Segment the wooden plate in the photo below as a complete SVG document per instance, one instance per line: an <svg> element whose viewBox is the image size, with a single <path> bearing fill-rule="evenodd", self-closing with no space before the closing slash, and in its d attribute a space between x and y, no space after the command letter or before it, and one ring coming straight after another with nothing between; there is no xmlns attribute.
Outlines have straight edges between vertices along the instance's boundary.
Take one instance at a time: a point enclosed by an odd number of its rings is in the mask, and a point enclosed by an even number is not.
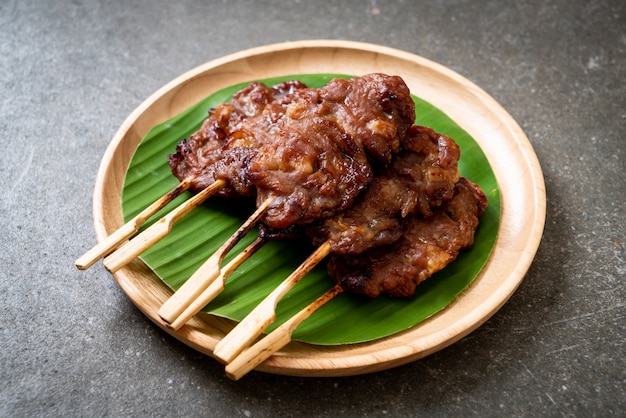
<svg viewBox="0 0 626 418"><path fill-rule="evenodd" d="M415 94L443 110L479 143L493 168L501 192L501 223L495 248L486 266L470 287L443 311L413 328L384 339L362 344L323 347L293 342L259 366L259 370L278 374L308 376L335 376L361 374L394 367L424 357L457 341L481 325L504 304L520 284L537 251L545 221L545 191L542 173L532 146L519 126L497 102L473 83L445 67L413 54L375 45L343 41L299 41L260 47L233 54L207 63L180 76L153 94L127 118L115 135L104 156L98 173L94 196L94 221L98 241L103 239L123 224L120 197L125 173L134 152L141 140L153 126L167 120L215 91L240 82L289 74L320 73L338 73L359 75L376 72L400 75ZM230 321L204 314L198 315L176 333L165 326L156 313L171 292L142 261L137 260L114 274L116 280L136 306L160 327L189 346L211 356L216 343L233 327Z"/></svg>

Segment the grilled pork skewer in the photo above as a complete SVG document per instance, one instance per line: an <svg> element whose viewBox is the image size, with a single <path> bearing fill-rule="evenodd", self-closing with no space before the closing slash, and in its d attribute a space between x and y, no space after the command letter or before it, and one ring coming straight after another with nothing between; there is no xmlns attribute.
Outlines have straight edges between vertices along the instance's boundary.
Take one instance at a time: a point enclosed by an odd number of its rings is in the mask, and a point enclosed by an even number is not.
<svg viewBox="0 0 626 418"><path fill-rule="evenodd" d="M244 350L235 358L229 356L225 374L236 381L290 342L292 331L318 309L343 291L361 293L371 297L376 297L382 293L387 293L393 296L407 298L413 295L417 286L456 259L460 251L473 247L475 233L479 223L479 217L483 214L487 204L486 196L479 187L463 177L455 187L454 197L435 210L433 215L429 217L411 216L403 221L403 238L393 244L374 248L360 255L338 256L339 259L352 258L347 267L339 260L340 269L338 277L336 270L330 269L331 276L336 283L331 289L255 344ZM251 324L256 323L255 319L244 318ZM248 343L255 339L260 333L251 338L247 339ZM224 360L223 354L217 358Z"/></svg>
<svg viewBox="0 0 626 418"><path fill-rule="evenodd" d="M253 195L254 191L243 181L231 181L227 188L218 175L227 170L226 165L233 159L230 155L224 159L222 148L228 135L239 127L242 120L248 117L260 114L266 104L278 97L294 89L306 87L302 84L297 82L287 82L271 90L258 83L253 83L236 94L231 102L222 104L210 110L208 118L203 122L202 127L187 140L181 141L177 147L177 153L169 157L169 164L180 181L178 185L86 253L74 262L78 269L87 269L98 260L114 251L123 241L134 235L145 221L185 191L190 189L199 193L209 188L221 196L230 197L238 195ZM150 244L141 245L136 243L140 247L129 251L128 255L117 261L110 261L110 267L114 272L148 248ZM148 242L155 242L153 237ZM217 184L222 184L221 189Z"/></svg>
<svg viewBox="0 0 626 418"><path fill-rule="evenodd" d="M187 179L184 183L198 193L181 206L179 211L165 217L107 258L104 265L113 273L131 261L170 232L173 223L188 213L187 208L192 209L214 194L224 197L253 197L256 193L255 187L245 179L246 168L260 144L253 136L237 134L245 120L260 115L268 103L288 92L294 83L282 83L279 88L271 89L259 83L253 83L236 94L231 102L223 103L209 111L209 116L203 123L201 128L188 139L178 143L176 153L169 156L169 163L172 170L179 178Z"/></svg>

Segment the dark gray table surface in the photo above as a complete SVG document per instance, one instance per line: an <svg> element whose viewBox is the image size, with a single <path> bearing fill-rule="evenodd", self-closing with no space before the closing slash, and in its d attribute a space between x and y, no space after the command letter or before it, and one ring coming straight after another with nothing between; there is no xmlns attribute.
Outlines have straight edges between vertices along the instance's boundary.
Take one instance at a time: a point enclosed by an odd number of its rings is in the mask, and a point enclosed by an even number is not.
<svg viewBox="0 0 626 418"><path fill-rule="evenodd" d="M595 1L340 1L67 1L1 0L0 5L0 133L3 155L0 165L0 290L3 302L0 317L0 416L562 416L622 416L626 415L624 298L626 218L626 4L621 0ZM73 261L95 242L91 197L99 164L110 139L126 117L149 95L170 80L200 64L232 52L276 42L323 38L363 41L397 48L429 58L462 74L492 95L519 122L532 144L542 165L547 191L547 218L542 243L526 278L507 304L479 329L452 346L421 360L383 372L344 378L294 378L254 372L237 383L225 378L222 365L171 338L137 310L100 263L84 273L74 268Z"/></svg>

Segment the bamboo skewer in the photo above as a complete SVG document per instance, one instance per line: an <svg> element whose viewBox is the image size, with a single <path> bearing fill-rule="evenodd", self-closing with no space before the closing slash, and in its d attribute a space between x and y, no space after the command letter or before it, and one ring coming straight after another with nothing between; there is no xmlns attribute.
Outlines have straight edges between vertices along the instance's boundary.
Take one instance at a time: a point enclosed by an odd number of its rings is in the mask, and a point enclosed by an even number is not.
<svg viewBox="0 0 626 418"><path fill-rule="evenodd" d="M221 271L217 279L207 287L205 291L196 299L169 325L172 329L177 330L181 328L188 320L199 312L224 289L226 280L232 273L236 269L267 242L262 238L258 238L228 263Z"/></svg>
<svg viewBox="0 0 626 418"><path fill-rule="evenodd" d="M225 256L240 240L261 218L268 208L274 198L269 198L262 202L256 210L232 236L201 266L194 273L161 307L158 313L161 318L167 323L172 324L220 275L220 266Z"/></svg>
<svg viewBox="0 0 626 418"><path fill-rule="evenodd" d="M184 179L174 188L168 192L106 238L88 251L75 261L75 265L78 269L83 270L87 269L93 265L96 261L105 256L118 247L122 242L136 233L142 225L153 215L189 188L191 181L188 179Z"/></svg>
<svg viewBox="0 0 626 418"><path fill-rule="evenodd" d="M335 285L321 296L303 309L262 339L250 347L246 349L224 368L229 379L238 380L260 364L291 341L291 336L293 332L302 322L308 318L316 311L343 291L343 288L339 285Z"/></svg>
<svg viewBox="0 0 626 418"><path fill-rule="evenodd" d="M330 253L331 244L327 241L315 250L300 266L257 306L230 332L216 345L214 352L214 356L225 363L229 363L248 346L275 320L276 316L275 310L279 300L291 289L313 268L324 258Z"/></svg>
<svg viewBox="0 0 626 418"><path fill-rule="evenodd" d="M115 272L130 262L151 246L166 236L171 231L173 224L197 207L209 197L227 184L224 180L216 180L216 181L190 198L130 241L105 258L103 262L106 268L111 272Z"/></svg>

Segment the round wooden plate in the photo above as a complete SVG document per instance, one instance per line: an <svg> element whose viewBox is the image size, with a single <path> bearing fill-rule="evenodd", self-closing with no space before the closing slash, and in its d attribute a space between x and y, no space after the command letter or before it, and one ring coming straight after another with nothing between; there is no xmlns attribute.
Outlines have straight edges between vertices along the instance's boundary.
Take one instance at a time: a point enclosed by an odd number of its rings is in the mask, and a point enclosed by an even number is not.
<svg viewBox="0 0 626 418"><path fill-rule="evenodd" d="M290 74L319 73L337 73L359 75L374 72L401 75L413 93L444 111L479 143L494 170L501 192L501 222L495 248L484 269L469 288L444 310L413 328L386 338L363 344L323 347L293 342L263 363L257 370L286 375L311 376L338 376L360 374L391 368L424 357L457 341L481 325L504 304L520 284L537 251L545 222L545 189L541 169L531 145L520 127L496 101L473 83L447 68L416 55L376 45L343 41L299 41L254 48L212 61L183 74L153 94L130 115L116 133L104 156L98 173L94 196L94 222L98 240L102 240L123 224L120 198L124 177L131 158L141 140L152 127L170 118L219 89L241 82ZM141 260L137 260L114 274L116 280L136 306L160 327L186 344L210 356L216 344L232 327L231 321L204 314L198 315L177 332L166 327L156 312L172 293Z"/></svg>

